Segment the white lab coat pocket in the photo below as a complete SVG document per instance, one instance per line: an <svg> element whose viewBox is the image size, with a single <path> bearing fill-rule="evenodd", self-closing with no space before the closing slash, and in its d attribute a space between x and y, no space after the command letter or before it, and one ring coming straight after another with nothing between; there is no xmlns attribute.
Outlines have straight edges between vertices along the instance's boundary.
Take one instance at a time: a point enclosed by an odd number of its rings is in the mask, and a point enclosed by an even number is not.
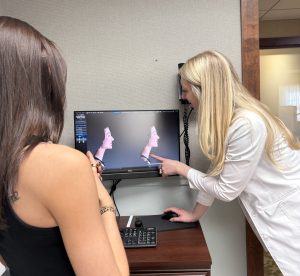
<svg viewBox="0 0 300 276"><path fill-rule="evenodd" d="M297 191L296 191L287 197L279 204L279 209L280 207L281 211L287 218L292 227L295 227L296 232L300 234L300 191L298 188Z"/></svg>
<svg viewBox="0 0 300 276"><path fill-rule="evenodd" d="M269 217L270 221L273 221L272 225L274 222L280 231L280 228L286 228L295 233L300 234L300 190L297 188L293 188L288 192L284 195L282 195L278 201L269 206L264 209L265 214ZM279 226L282 225L282 227Z"/></svg>

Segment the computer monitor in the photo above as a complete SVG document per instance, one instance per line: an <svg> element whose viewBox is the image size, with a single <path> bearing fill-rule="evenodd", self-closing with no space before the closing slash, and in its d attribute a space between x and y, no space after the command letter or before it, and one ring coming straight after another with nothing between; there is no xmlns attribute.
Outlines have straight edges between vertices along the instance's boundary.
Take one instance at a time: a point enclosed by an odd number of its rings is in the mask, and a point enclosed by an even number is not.
<svg viewBox="0 0 300 276"><path fill-rule="evenodd" d="M163 157L180 161L179 119L179 110L137 110L91 111L74 111L74 124L75 148L85 153L89 150L104 166L102 176L104 180L115 179L123 179L145 177L154 177L159 176L159 166L160 162L150 157L149 154L153 153Z"/></svg>

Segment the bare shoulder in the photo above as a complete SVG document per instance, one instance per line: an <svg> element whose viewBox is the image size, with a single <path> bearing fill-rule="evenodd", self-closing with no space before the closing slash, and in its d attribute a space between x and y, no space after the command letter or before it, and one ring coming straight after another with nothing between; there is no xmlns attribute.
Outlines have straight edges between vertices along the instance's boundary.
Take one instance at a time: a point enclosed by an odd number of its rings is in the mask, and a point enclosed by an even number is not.
<svg viewBox="0 0 300 276"><path fill-rule="evenodd" d="M21 181L25 181L30 186L35 186L42 189L46 188L51 185L51 188L58 186L68 185L71 181L72 183L76 177L82 175L86 177L92 177L92 174L88 158L82 153L67 146L55 144L41 144L34 148L23 161L20 169Z"/></svg>
<svg viewBox="0 0 300 276"><path fill-rule="evenodd" d="M41 144L36 147L32 152L31 154L31 158L35 159L36 158L40 160L41 161L51 162L55 162L54 164L58 163L57 162L65 164L65 165L83 162L87 160L87 158L84 154L79 151L67 146L58 144L50 144L44 143L46 144Z"/></svg>

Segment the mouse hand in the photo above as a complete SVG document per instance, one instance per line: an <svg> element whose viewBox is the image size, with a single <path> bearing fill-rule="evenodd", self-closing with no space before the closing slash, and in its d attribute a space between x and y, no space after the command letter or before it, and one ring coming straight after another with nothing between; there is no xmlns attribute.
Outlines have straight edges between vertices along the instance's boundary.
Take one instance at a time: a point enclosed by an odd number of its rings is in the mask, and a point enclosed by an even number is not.
<svg viewBox="0 0 300 276"><path fill-rule="evenodd" d="M193 222L197 221L197 218L194 217L193 212L188 211L183 209L174 207L171 207L164 210L164 212L166 212L171 211L177 213L178 217L174 217L169 220L172 222Z"/></svg>

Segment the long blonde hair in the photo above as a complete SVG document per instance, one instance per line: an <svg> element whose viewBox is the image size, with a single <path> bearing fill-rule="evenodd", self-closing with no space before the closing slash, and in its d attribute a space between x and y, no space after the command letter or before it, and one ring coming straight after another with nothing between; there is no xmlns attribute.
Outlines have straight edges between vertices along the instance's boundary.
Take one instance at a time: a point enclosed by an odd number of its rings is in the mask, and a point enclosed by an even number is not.
<svg viewBox="0 0 300 276"><path fill-rule="evenodd" d="M300 145L292 134L280 119L271 114L268 108L263 104L252 96L242 84L229 60L221 54L215 51L206 51L189 59L180 70L181 78L191 84L192 88L192 93L197 97L199 105L198 110L198 137L200 146L204 154L212 163L212 169L208 175L219 175L223 169L225 157L225 142L229 127L236 116L239 110L243 109L254 112L262 118L265 124L267 131L267 135L265 147L265 151L268 158L275 166L276 164L273 154L273 148L276 130L280 132L286 140L290 148L295 149L300 149Z"/></svg>

